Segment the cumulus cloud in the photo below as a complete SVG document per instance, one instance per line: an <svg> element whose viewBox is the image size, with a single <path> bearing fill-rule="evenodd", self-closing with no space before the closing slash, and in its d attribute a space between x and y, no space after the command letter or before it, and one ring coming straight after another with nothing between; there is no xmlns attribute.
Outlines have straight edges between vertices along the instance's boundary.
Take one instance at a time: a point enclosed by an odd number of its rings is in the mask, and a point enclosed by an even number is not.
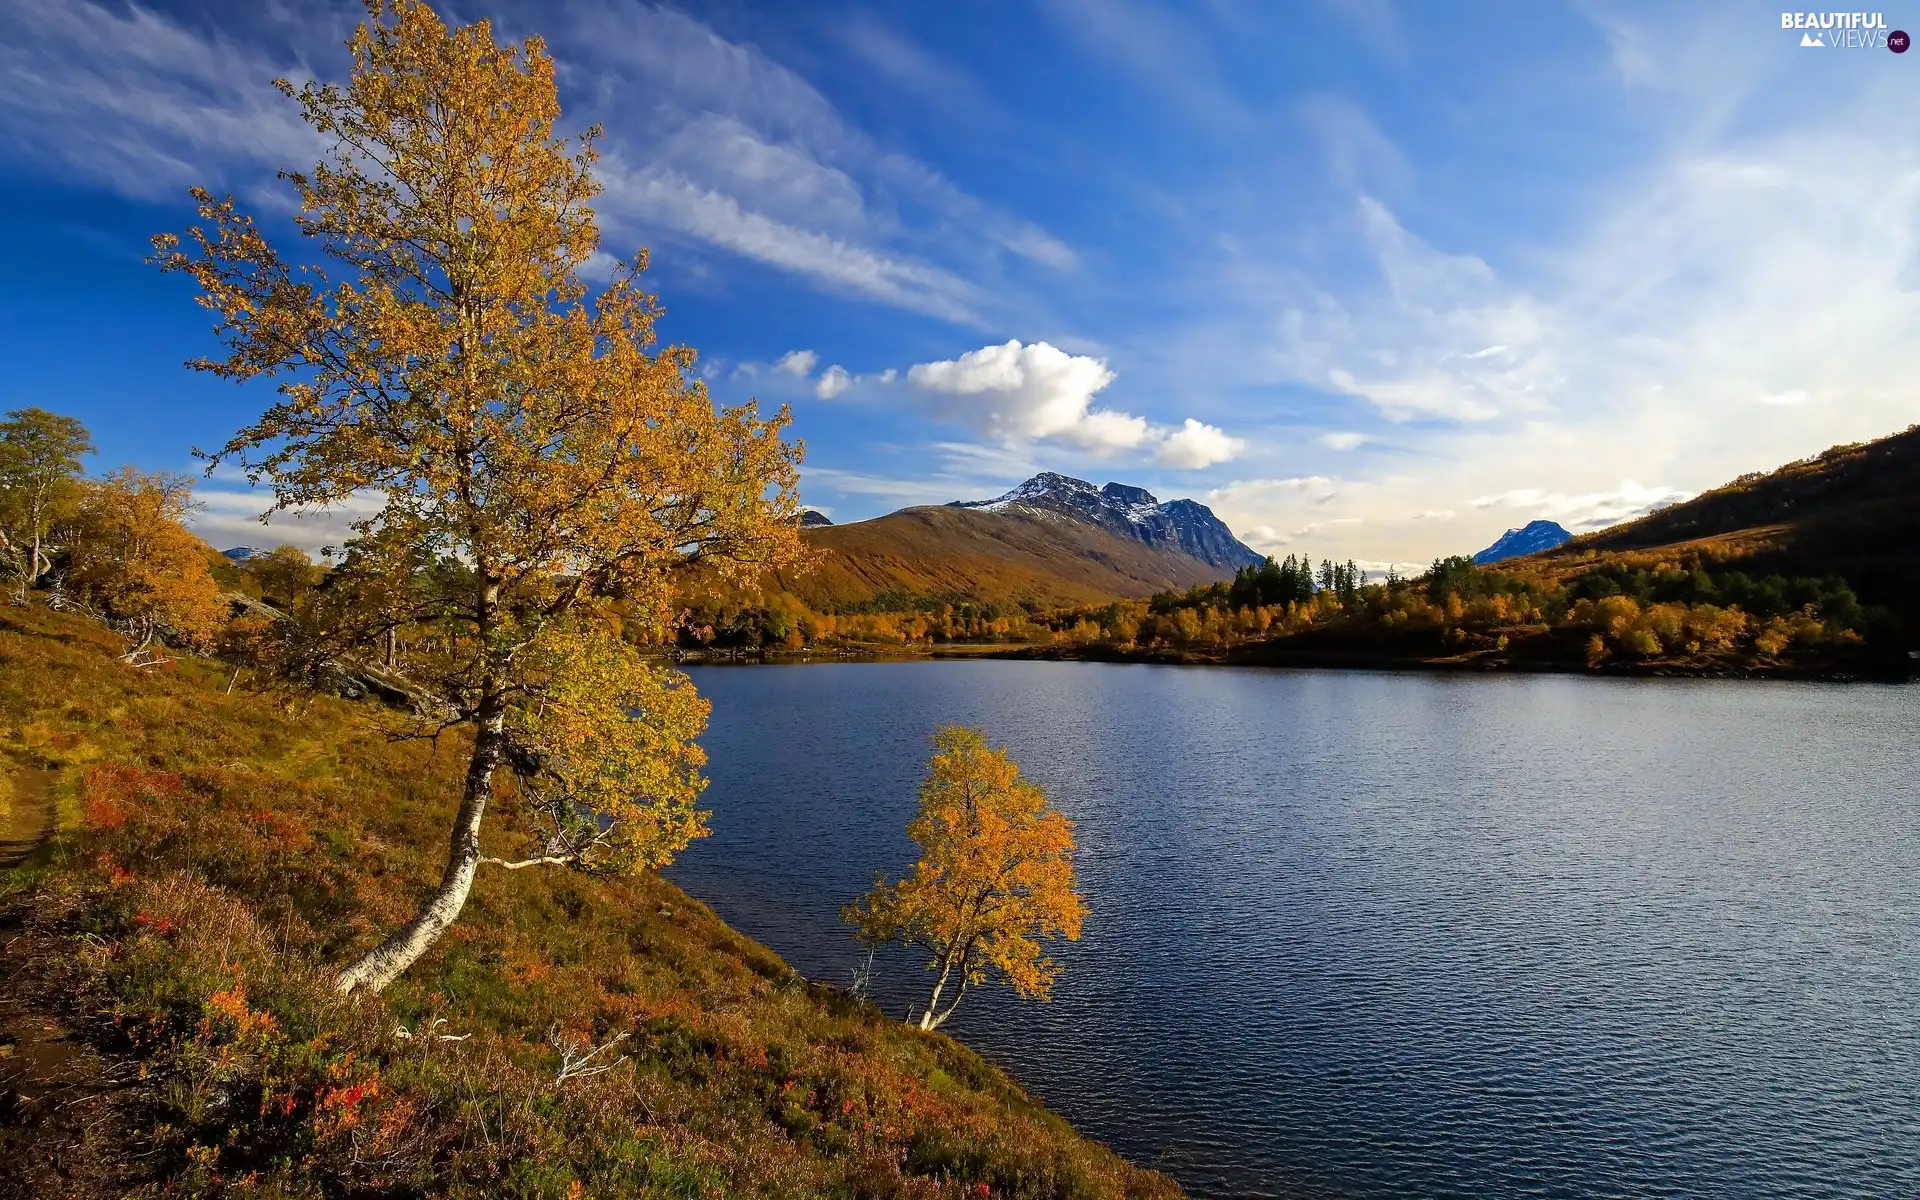
<svg viewBox="0 0 1920 1200"><path fill-rule="evenodd" d="M811 373L818 360L818 354L810 350L792 350L782 355L775 363L775 370L801 377L806 377Z"/></svg>
<svg viewBox="0 0 1920 1200"><path fill-rule="evenodd" d="M967 423L984 435L1006 441L1057 439L1100 456L1150 448L1161 465L1191 469L1231 460L1245 448L1245 441L1189 417L1179 429L1159 427L1140 416L1094 406L1095 397L1118 377L1101 357L1070 354L1046 342L1024 344L1016 339L963 354L958 359L916 364L906 374L912 385L937 397L935 412L944 418Z"/></svg>
<svg viewBox="0 0 1920 1200"><path fill-rule="evenodd" d="M1180 468L1196 469L1233 460L1246 448L1246 441L1229 435L1224 430L1188 417L1182 427L1167 434L1161 441L1156 453L1156 461L1162 465Z"/></svg>
<svg viewBox="0 0 1920 1200"><path fill-rule="evenodd" d="M1353 432L1329 432L1320 435L1315 439L1316 443L1325 448L1342 452L1354 449L1370 440L1366 435Z"/></svg>
<svg viewBox="0 0 1920 1200"><path fill-rule="evenodd" d="M937 408L941 415L963 421L989 436L1008 440L1059 438L1091 450L1110 452L1139 446L1148 436L1145 419L1092 407L1094 396L1118 378L1102 358L1071 355L1043 341L1027 345L1016 339L963 354L958 359L917 364L908 369L908 380L918 388L944 398Z"/></svg>
<svg viewBox="0 0 1920 1200"><path fill-rule="evenodd" d="M836 364L830 366L823 371L815 386L815 395L821 399L833 399L845 391L853 384L854 378L842 367Z"/></svg>

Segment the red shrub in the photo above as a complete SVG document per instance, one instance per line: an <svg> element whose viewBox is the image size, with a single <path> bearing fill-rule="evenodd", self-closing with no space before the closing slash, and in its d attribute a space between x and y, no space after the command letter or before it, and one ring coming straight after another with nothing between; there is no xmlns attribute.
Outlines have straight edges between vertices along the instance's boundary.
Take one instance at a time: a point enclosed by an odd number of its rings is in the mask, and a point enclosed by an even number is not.
<svg viewBox="0 0 1920 1200"><path fill-rule="evenodd" d="M85 820L94 830L111 830L123 825L131 814L129 810L148 805L176 800L181 792L181 778L176 774L117 763L103 763L90 768L83 779L81 792L85 805Z"/></svg>

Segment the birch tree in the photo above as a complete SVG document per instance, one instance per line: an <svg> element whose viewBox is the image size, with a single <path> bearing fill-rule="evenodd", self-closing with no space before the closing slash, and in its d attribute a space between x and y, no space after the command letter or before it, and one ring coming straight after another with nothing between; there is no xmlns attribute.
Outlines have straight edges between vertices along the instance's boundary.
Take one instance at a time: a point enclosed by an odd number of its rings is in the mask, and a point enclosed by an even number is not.
<svg viewBox="0 0 1920 1200"><path fill-rule="evenodd" d="M79 420L32 407L8 412L0 424L0 550L15 562L16 599L23 604L29 591L51 567L48 539L58 521L75 509L82 493L78 483L82 458L95 449L85 428Z"/></svg>
<svg viewBox="0 0 1920 1200"><path fill-rule="evenodd" d="M951 725L937 732L928 776L921 787L917 812L907 831L922 852L910 875L892 883L878 878L874 889L842 912L865 942L898 941L928 950L935 981L917 1026L930 1031L945 1023L969 988L998 979L1024 998L1047 1000L1059 966L1044 955L1043 941L1057 937L1078 939L1086 910L1075 876L1072 823L1051 808L1040 788L1022 779L1005 749L993 750L980 730Z"/></svg>
<svg viewBox="0 0 1920 1200"><path fill-rule="evenodd" d="M725 578L795 559L798 445L786 441L787 410L763 419L753 404L716 411L683 347L655 348L656 300L641 289L644 251L613 266L610 284L592 293L581 275L590 259L604 263L593 207L596 130L562 138L553 60L538 39L498 46L486 21L451 29L418 0L375 0L351 41L353 71L347 84L279 85L333 149L311 171L287 173L310 267L284 259L233 201L195 191L201 221L182 238L156 238L158 265L193 279L228 352L192 365L236 381L275 378L280 399L210 458L238 463L273 492L276 509L307 509L374 495L382 502L347 549L339 586L366 585L426 632L434 650L418 666L473 741L443 872L415 918L341 972L340 990L381 989L414 962L458 916L482 862L634 870L663 864L699 832L697 734L705 711L685 678L645 664L614 631L605 606L618 599L626 620L666 626L680 572L703 563ZM482 854L482 820L506 769L533 786L513 790L553 818L545 842L517 860Z"/></svg>

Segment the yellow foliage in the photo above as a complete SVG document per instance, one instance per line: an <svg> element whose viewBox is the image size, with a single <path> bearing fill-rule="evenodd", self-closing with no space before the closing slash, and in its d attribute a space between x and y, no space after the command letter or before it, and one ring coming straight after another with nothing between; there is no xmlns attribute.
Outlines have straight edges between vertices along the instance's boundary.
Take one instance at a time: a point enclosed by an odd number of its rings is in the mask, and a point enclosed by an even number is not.
<svg viewBox="0 0 1920 1200"><path fill-rule="evenodd" d="M595 869L626 871L665 865L693 839L707 835L706 813L694 806L706 784L699 771L707 759L697 742L711 708L685 674L652 664L604 622L583 622L552 627L527 648L529 688L537 700L515 710L508 733L532 760L525 785L550 827L546 855Z"/></svg>
<svg viewBox="0 0 1920 1200"><path fill-rule="evenodd" d="M191 485L187 477L165 472L147 474L127 466L103 480L87 485L74 521L68 582L77 594L131 627L131 639L141 647L162 629L181 642L200 646L216 633L226 613L217 582L212 578L202 543L179 523L190 509Z"/></svg>
<svg viewBox="0 0 1920 1200"><path fill-rule="evenodd" d="M196 189L201 224L186 235L155 238L157 264L196 281L229 353L195 365L231 380L278 379L279 400L219 452L274 488L275 508L301 509L375 492L384 502L349 545L340 585L382 597L380 620L416 626L435 650L410 665L477 734L445 877L418 920L350 969L341 986L381 987L428 945L462 907L479 855L479 825L499 767L539 758L513 741L545 719L522 711L561 694L534 684L558 630L584 630L569 614L616 597L636 638L670 623L679 579L696 563L727 581L798 561L796 486L801 447L786 441L787 411L763 420L754 404L716 411L685 347L654 348L658 304L641 287L644 251L615 266L610 284L591 295L580 270L601 251L593 209L596 130L573 141L554 133L560 113L553 62L539 39L497 46L487 21L450 29L422 0L378 0L349 43L354 65L348 84L279 85L332 149L310 172L289 173L300 229L328 269L294 269L233 203ZM580 649L625 684L638 678Z"/></svg>
<svg viewBox="0 0 1920 1200"><path fill-rule="evenodd" d="M934 735L936 750L908 833L923 851L910 876L890 884L877 881L875 889L844 912L870 942L898 940L928 948L938 977L920 1027L934 1029L950 1015L966 988L998 975L1022 997L1047 999L1059 966L1042 954L1041 939L1057 936L1078 939L1085 911L1074 874L1072 823L1051 808L1041 790L1024 780L1004 749L991 749L978 729L950 725ZM957 992L944 1012L938 1007L946 984L957 976Z"/></svg>

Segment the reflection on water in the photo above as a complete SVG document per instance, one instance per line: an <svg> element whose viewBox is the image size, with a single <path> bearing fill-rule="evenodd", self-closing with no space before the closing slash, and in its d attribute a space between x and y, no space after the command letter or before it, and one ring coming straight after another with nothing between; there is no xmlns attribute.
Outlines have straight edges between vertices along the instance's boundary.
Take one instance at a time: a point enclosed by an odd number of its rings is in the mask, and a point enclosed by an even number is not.
<svg viewBox="0 0 1920 1200"><path fill-rule="evenodd" d="M971 993L948 1029L1009 1068L1079 1128L1206 1196L1920 1195L1920 845L1915 816L1920 688L1737 682L1438 676L978 661L695 670L715 706L711 732L713 836L689 849L672 876L810 976L844 981L860 956L837 919L838 906L912 857L904 832L936 723L984 723L1079 826L1081 876L1092 914L1048 1006ZM920 998L926 982L913 959L895 954L878 965L875 993L893 1012Z"/></svg>

